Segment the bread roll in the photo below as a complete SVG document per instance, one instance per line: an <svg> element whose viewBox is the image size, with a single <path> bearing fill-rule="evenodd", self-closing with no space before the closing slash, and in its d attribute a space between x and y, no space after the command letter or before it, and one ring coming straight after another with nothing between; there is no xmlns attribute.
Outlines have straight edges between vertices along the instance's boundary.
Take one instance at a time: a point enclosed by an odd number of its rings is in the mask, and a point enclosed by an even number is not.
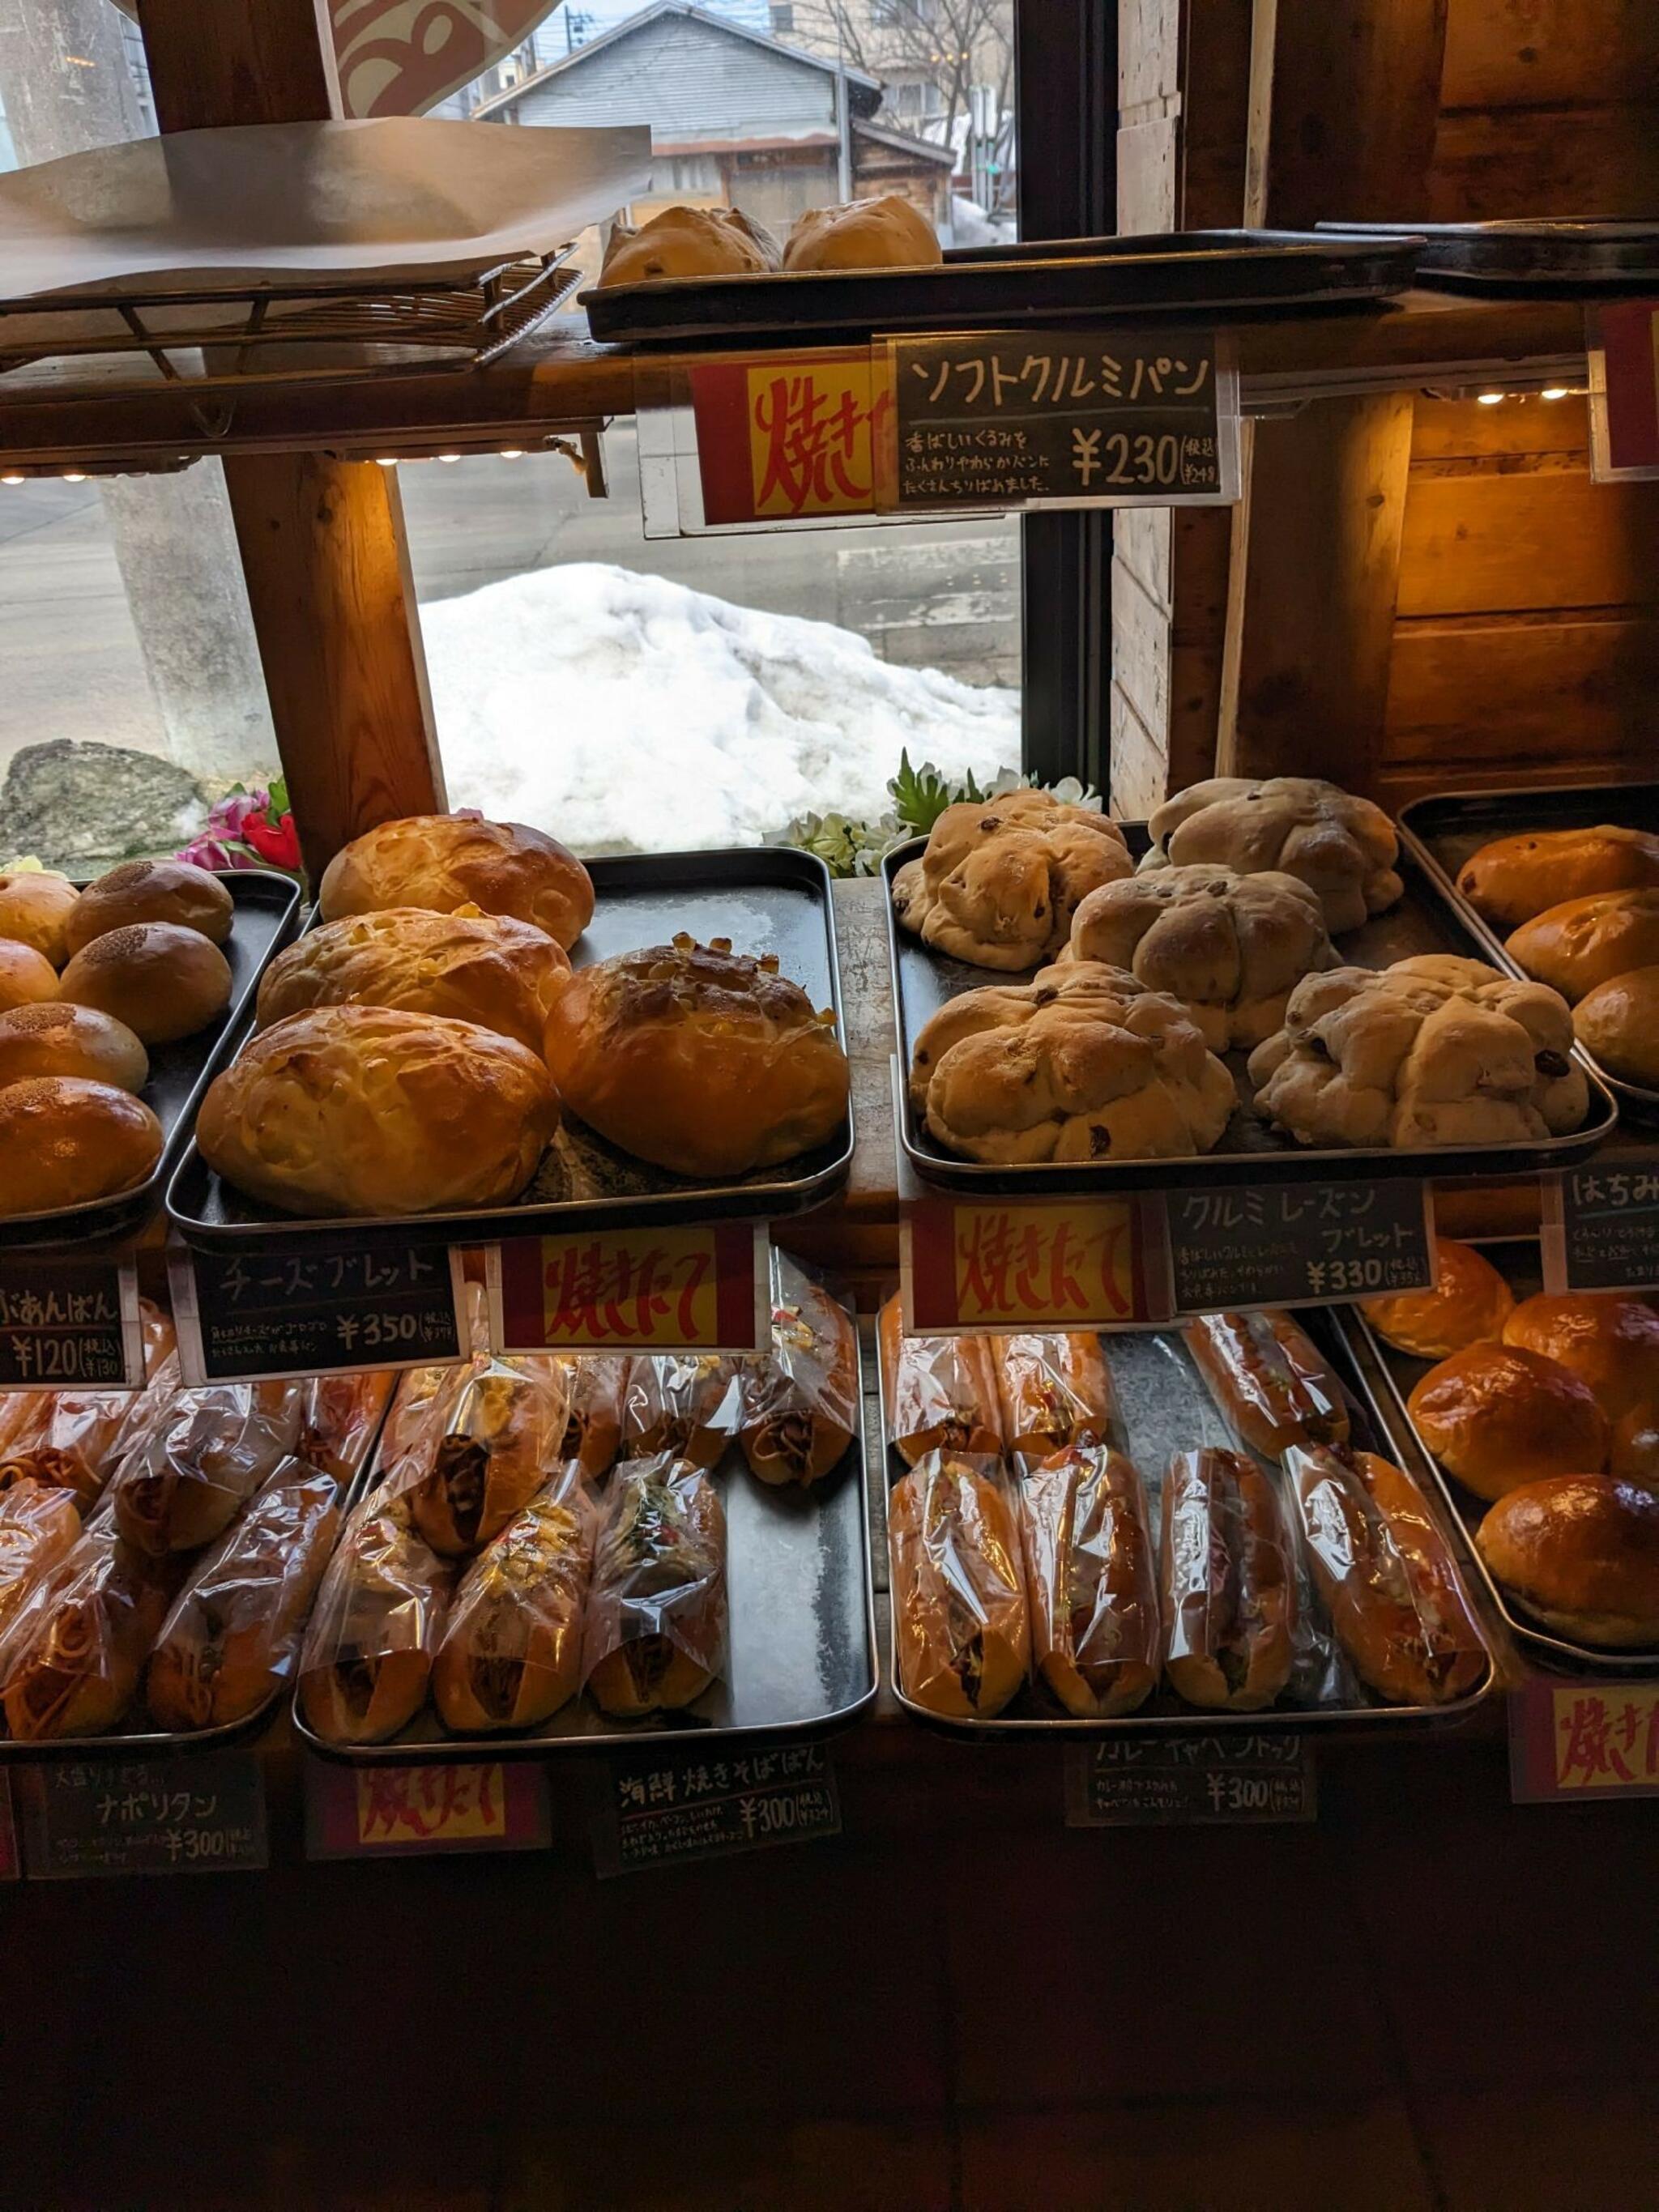
<svg viewBox="0 0 1659 2212"><path fill-rule="evenodd" d="M1507 1344L1480 1342L1447 1358L1420 1380L1409 1395L1409 1413L1425 1446L1446 1469L1474 1494L1489 1500L1546 1475L1603 1469L1609 1449L1608 1425L1587 1384L1553 1359Z"/></svg>
<svg viewBox="0 0 1659 2212"><path fill-rule="evenodd" d="M1104 1445L1110 1441L1115 1411L1112 1388L1098 1338L1088 1333L1054 1334L1005 1334L988 1340L996 1372L1002 1433L1006 1451L1014 1457L1045 1458L1074 1445Z"/></svg>
<svg viewBox="0 0 1659 2212"><path fill-rule="evenodd" d="M223 1014L231 997L232 974L225 957L211 941L195 930L167 921L132 924L94 939L70 959L60 979L61 997L119 1018L147 1045L167 1043L196 1034Z"/></svg>
<svg viewBox="0 0 1659 2212"><path fill-rule="evenodd" d="M125 1024L92 1008L63 1000L20 1006L0 1014L0 1087L42 1078L70 1077L105 1084L136 1095L142 1090L149 1076L149 1060L143 1043Z"/></svg>
<svg viewBox="0 0 1659 2212"><path fill-rule="evenodd" d="M599 289L649 281L757 273L778 268L780 255L776 241L766 229L738 209L673 206L661 211L637 229L620 221L613 223L605 245L599 284Z"/></svg>
<svg viewBox="0 0 1659 2212"><path fill-rule="evenodd" d="M81 1516L71 1492L25 1479L0 1492L0 1650L11 1623L33 1589L73 1547L81 1533Z"/></svg>
<svg viewBox="0 0 1659 2212"><path fill-rule="evenodd" d="M1521 833L1489 842L1472 856L1457 875L1457 887L1488 922L1510 931L1561 903L1601 892L1659 886L1659 836L1605 823L1593 828Z"/></svg>
<svg viewBox="0 0 1659 2212"><path fill-rule="evenodd" d="M345 1746L384 1741L412 1719L424 1702L454 1569L432 1552L411 1526L408 1498L396 1486L396 1476L384 1489L372 1493L356 1508L324 1577L301 1653L299 1674L300 1710L311 1729L325 1741Z"/></svg>
<svg viewBox="0 0 1659 2212"><path fill-rule="evenodd" d="M783 251L783 267L789 270L866 270L892 267L910 268L939 264L944 256L931 224L911 202L895 192L809 210L796 219Z"/></svg>
<svg viewBox="0 0 1659 2212"><path fill-rule="evenodd" d="M1058 956L1067 945L1079 903L1098 887L1133 873L1121 829L1098 810L1063 803L1044 791L1018 789L991 801L951 805L934 822L923 853L899 871L893 883L892 911L901 924L941 953L988 969L1023 972Z"/></svg>
<svg viewBox="0 0 1659 2212"><path fill-rule="evenodd" d="M1289 1680L1293 1660L1297 1595L1291 1540L1276 1489L1252 1460L1231 1449L1205 1449L1176 1453L1166 1473L1162 1499L1161 1572L1167 1673L1170 1685L1188 1703L1207 1710L1260 1711L1273 1704Z"/></svg>
<svg viewBox="0 0 1659 2212"><path fill-rule="evenodd" d="M1527 973L1555 988L1573 1003L1597 986L1632 969L1659 963L1659 884L1645 889L1601 892L1553 906L1521 926L1507 939L1507 951Z"/></svg>
<svg viewBox="0 0 1659 2212"><path fill-rule="evenodd" d="M707 1474L683 1462L664 1459L624 1466L614 1476L597 1542L583 1642L582 1670L586 1686L601 1710L617 1717L638 1717L658 1710L678 1710L692 1703L715 1679L724 1664L726 1626L726 1521L720 1498Z"/></svg>
<svg viewBox="0 0 1659 2212"><path fill-rule="evenodd" d="M453 1734L465 1735L533 1726L550 1719L580 1689L585 1599L592 1562L592 1512L580 1483L561 1480L531 1501L477 1557L460 1581L450 1607L433 1671L433 1693L441 1717Z"/></svg>
<svg viewBox="0 0 1659 2212"><path fill-rule="evenodd" d="M1503 1329L1504 1342L1549 1358L1569 1370L1589 1388L1612 1426L1607 1470L1614 1476L1659 1486L1659 1313L1640 1298L1620 1294L1572 1293L1534 1296L1516 1308Z"/></svg>
<svg viewBox="0 0 1659 2212"><path fill-rule="evenodd" d="M1613 1075L1629 1083L1659 1090L1659 963L1618 975L1591 990L1574 1009L1574 1027L1579 1042Z"/></svg>
<svg viewBox="0 0 1659 2212"><path fill-rule="evenodd" d="M1361 1300L1360 1310L1376 1333L1394 1347L1419 1358L1437 1361L1480 1340L1499 1338L1515 1303L1513 1293L1499 1272L1471 1246L1438 1236L1434 1242L1435 1280L1430 1288Z"/></svg>
<svg viewBox="0 0 1659 2212"><path fill-rule="evenodd" d="M1183 1334L1187 1346L1213 1399L1242 1443L1267 1457L1278 1457L1293 1444L1346 1443L1350 1421L1340 1386L1323 1357L1288 1311L1207 1314L1187 1322Z"/></svg>
<svg viewBox="0 0 1659 2212"><path fill-rule="evenodd" d="M58 997L58 978L50 962L33 947L17 940L0 938L0 1012L54 1000Z"/></svg>
<svg viewBox="0 0 1659 2212"><path fill-rule="evenodd" d="M504 1035L539 1054L547 1010L571 970L568 954L544 932L510 917L477 914L448 915L404 907L344 918L307 933L277 957L260 981L257 1024L263 1030L291 1014L322 1005L358 1004L468 1021Z"/></svg>
<svg viewBox="0 0 1659 2212"><path fill-rule="evenodd" d="M129 860L111 870L82 892L67 921L64 939L70 954L77 953L98 936L135 924L159 921L190 928L222 946L231 933L234 910L231 893L218 875L187 862L164 859Z"/></svg>
<svg viewBox="0 0 1659 2212"><path fill-rule="evenodd" d="M771 1258L771 1345L769 1352L739 1363L742 1448L751 1471L763 1482L806 1486L829 1474L843 1458L858 1429L858 1364L854 1324L842 1304L787 1254L774 1249Z"/></svg>
<svg viewBox="0 0 1659 2212"><path fill-rule="evenodd" d="M535 829L454 815L408 817L379 825L343 847L325 870L319 890L319 908L325 921L392 908L422 908L445 915L471 908L532 923L567 949L584 930L593 911L592 884L582 865L556 840Z"/></svg>
<svg viewBox="0 0 1659 2212"><path fill-rule="evenodd" d="M88 1530L20 1607L0 1659L0 1698L10 1735L21 1741L43 1741L105 1733L124 1717L137 1689L145 1659L164 1620L179 1578L177 1568L146 1560L125 1546L107 1516Z"/></svg>
<svg viewBox="0 0 1659 2212"><path fill-rule="evenodd" d="M1015 1522L994 1462L933 1453L904 1475L888 1495L888 1521L891 1572L890 1589L900 1688L913 1703L943 1717L963 1720L994 1718L1018 1692L1030 1669L1031 1638L1022 1558Z"/></svg>
<svg viewBox="0 0 1659 2212"><path fill-rule="evenodd" d="M196 1550L222 1532L295 1450L305 1386L291 1382L218 1382L180 1391L152 1433L131 1449L115 1475L111 1492L115 1519L123 1537L137 1553L154 1558Z"/></svg>
<svg viewBox="0 0 1659 2212"><path fill-rule="evenodd" d="M397 1377L387 1370L363 1370L359 1372L324 1374L304 1384L295 1456L333 1476L341 1485L349 1482L361 1469L385 1413Z"/></svg>
<svg viewBox="0 0 1659 2212"><path fill-rule="evenodd" d="M1255 779L1224 776L1202 780L1166 800L1149 817L1153 848L1140 863L1142 870L1220 863L1245 876L1267 872L1291 875L1309 886L1319 896L1327 927L1333 933L1355 929L1401 899L1404 884L1396 867L1399 838L1391 820L1375 803L1322 779L1295 776Z"/></svg>
<svg viewBox="0 0 1659 2212"><path fill-rule="evenodd" d="M1065 1449L1025 1470L1017 1492L1033 1654L1039 1678L1066 1711L1083 1719L1106 1717L1136 1709L1156 1686L1163 1650L1158 1586L1141 1481L1131 1462L1101 1443L1087 1443Z"/></svg>
<svg viewBox="0 0 1659 2212"><path fill-rule="evenodd" d="M390 1216L507 1204L529 1184L558 1122L558 1100L543 1063L528 1049L477 1024L363 1006L325 1006L289 1017L255 1037L209 1088L198 1116L196 1139L208 1164L247 1195L294 1214Z"/></svg>
<svg viewBox="0 0 1659 2212"><path fill-rule="evenodd" d="M884 1305L878 1325L884 1401L890 1438L910 1466L935 1452L995 1456L1002 1450L997 1376L988 1339L983 1336L932 1337L903 1334L900 1297L896 1292Z"/></svg>
<svg viewBox="0 0 1659 2212"><path fill-rule="evenodd" d="M836 1136L846 1121L850 1079L831 1012L817 1012L804 989L779 973L776 955L751 959L718 938L706 949L684 934L671 944L617 956L578 971L552 1004L544 1038L547 1063L570 1110L621 1149L682 1176L731 1178L789 1160Z"/></svg>
<svg viewBox="0 0 1659 2212"><path fill-rule="evenodd" d="M1541 1623L1571 1639L1607 1648L1659 1647L1659 1496L1646 1489L1595 1474L1582 1474L1541 1480L1511 1491L1486 1514L1476 1534L1476 1546L1495 1580Z"/></svg>
<svg viewBox="0 0 1659 2212"><path fill-rule="evenodd" d="M0 872L0 939L16 940L40 953L54 968L61 968L68 956L65 927L81 894L64 875L53 872L17 869Z"/></svg>
<svg viewBox="0 0 1659 2212"><path fill-rule="evenodd" d="M115 1196L142 1183L156 1168L164 1146L161 1127L152 1109L125 1091L105 1083L64 1076L15 1083L0 1091L0 1217L43 1213Z"/></svg>
<svg viewBox="0 0 1659 2212"><path fill-rule="evenodd" d="M621 1427L622 1455L629 1461L666 1455L704 1469L714 1468L742 1423L742 1397L737 1361L723 1356L687 1353L637 1356L629 1362L623 1400Z"/></svg>

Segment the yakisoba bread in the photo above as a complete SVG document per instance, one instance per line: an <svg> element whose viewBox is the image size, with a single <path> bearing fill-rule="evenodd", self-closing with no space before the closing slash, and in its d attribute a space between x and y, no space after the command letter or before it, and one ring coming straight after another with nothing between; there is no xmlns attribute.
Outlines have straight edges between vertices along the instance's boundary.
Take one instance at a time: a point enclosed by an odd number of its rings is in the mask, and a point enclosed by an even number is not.
<svg viewBox="0 0 1659 2212"><path fill-rule="evenodd" d="M445 915L469 907L532 923L568 949L585 928L593 912L592 884L586 869L556 838L520 824L488 821L468 815L427 815L397 819L372 829L343 847L325 869L319 887L319 908L325 921L391 908L424 908Z"/></svg>
<svg viewBox="0 0 1659 2212"><path fill-rule="evenodd" d="M469 1376L423 1449L404 1463L413 1528L436 1553L447 1559L469 1555L495 1536L539 1490L554 1468L563 1434L566 1410L563 1375L550 1364L503 1360L488 1362Z"/></svg>
<svg viewBox="0 0 1659 2212"><path fill-rule="evenodd" d="M410 1721L424 1703L455 1569L431 1550L412 1526L408 1498L395 1471L385 1486L365 1499L354 1512L323 1579L302 1650L299 1675L300 1707L309 1727L326 1741L345 1745L383 1741Z"/></svg>
<svg viewBox="0 0 1659 2212"><path fill-rule="evenodd" d="M857 1427L857 1355L853 1325L842 1306L787 1255L773 1249L770 1350L741 1364L741 1443L751 1472L766 1483L809 1485L827 1474L842 1460Z"/></svg>
<svg viewBox="0 0 1659 2212"><path fill-rule="evenodd" d="M622 1405L621 1450L625 1460L653 1460L665 1455L703 1468L714 1468L741 1423L741 1395L737 1363L728 1357L687 1352L637 1356L629 1362Z"/></svg>
<svg viewBox="0 0 1659 2212"><path fill-rule="evenodd" d="M724 1665L726 1629L726 1522L720 1498L706 1474L684 1462L665 1458L623 1466L613 1475L597 1541L583 1641L582 1673L587 1689L603 1711L618 1717L639 1717L654 1711L684 1709L708 1688Z"/></svg>
<svg viewBox="0 0 1659 2212"><path fill-rule="evenodd" d="M878 1327L884 1398L889 1435L908 1463L913 1466L934 1451L995 1455L1002 1449L997 1377L988 1340L984 1336L935 1337L904 1334L900 1297L896 1293L883 1306Z"/></svg>

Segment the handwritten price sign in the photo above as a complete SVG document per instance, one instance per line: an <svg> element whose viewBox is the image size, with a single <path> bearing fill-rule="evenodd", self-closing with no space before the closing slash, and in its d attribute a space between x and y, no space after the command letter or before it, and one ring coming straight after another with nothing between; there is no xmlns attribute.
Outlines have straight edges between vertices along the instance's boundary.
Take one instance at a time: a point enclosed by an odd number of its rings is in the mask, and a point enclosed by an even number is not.
<svg viewBox="0 0 1659 2212"><path fill-rule="evenodd" d="M108 1260L46 1261L23 1252L11 1255L0 1268L0 1388L29 1390L94 1386L135 1387L143 1380L143 1357L136 1268Z"/></svg>
<svg viewBox="0 0 1659 2212"><path fill-rule="evenodd" d="M549 1349L725 1352L752 1352L769 1340L769 1280L764 1228L752 1224L698 1224L508 1240L486 1254L493 1345L501 1352L532 1352Z"/></svg>
<svg viewBox="0 0 1659 2212"><path fill-rule="evenodd" d="M763 1743L732 1749L722 1759L697 1749L612 1759L592 1830L597 1873L603 1876L834 1835L842 1832L836 1778L822 1744L768 1746Z"/></svg>
<svg viewBox="0 0 1659 2212"><path fill-rule="evenodd" d="M1659 1796L1659 1682L1632 1680L1562 1685L1540 1680L1531 1681L1509 1698L1511 1800L1528 1802Z"/></svg>
<svg viewBox="0 0 1659 2212"><path fill-rule="evenodd" d="M1068 1749L1066 1768L1067 1825L1073 1826L1142 1826L1312 1821L1316 1816L1316 1783L1312 1755L1305 1738L1289 1734L1122 1736Z"/></svg>
<svg viewBox="0 0 1659 2212"><path fill-rule="evenodd" d="M541 1768L502 1763L391 1764L356 1770L311 1761L306 1778L307 1853L313 1858L404 1856L434 1852L541 1848L548 1844L550 1831L546 1778Z"/></svg>
<svg viewBox="0 0 1659 2212"><path fill-rule="evenodd" d="M909 1205L902 1231L902 1279L907 1331L941 1334L1048 1328L1065 1330L1144 1326L1170 1316L1158 1202L1134 1197L1041 1202L960 1201L927 1196Z"/></svg>
<svg viewBox="0 0 1659 2212"><path fill-rule="evenodd" d="M168 1262L181 1363L186 1382L279 1378L455 1361L465 1346L464 1284L459 1250L386 1242L365 1236L347 1249L325 1253L272 1247L258 1256L173 1251Z"/></svg>
<svg viewBox="0 0 1659 2212"><path fill-rule="evenodd" d="M1638 1161L1599 1160L1591 1167L1542 1179L1542 1252L1545 1286L1549 1291L1639 1290L1659 1286L1659 1171Z"/></svg>

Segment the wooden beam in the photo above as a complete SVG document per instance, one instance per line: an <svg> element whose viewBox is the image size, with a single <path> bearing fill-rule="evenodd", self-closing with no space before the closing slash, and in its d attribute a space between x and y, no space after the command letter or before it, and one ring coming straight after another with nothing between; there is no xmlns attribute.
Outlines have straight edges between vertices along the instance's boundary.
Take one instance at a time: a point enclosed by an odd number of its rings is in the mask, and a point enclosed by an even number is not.
<svg viewBox="0 0 1659 2212"><path fill-rule="evenodd" d="M136 0L159 126L162 131L266 123L325 120L342 115L328 0L235 0L205 7L201 0Z"/></svg>
<svg viewBox="0 0 1659 2212"><path fill-rule="evenodd" d="M1434 146L1447 33L1447 0L1276 0L1269 97L1255 100L1253 121L1269 126L1265 156L1265 204L1273 226L1299 228L1323 219L1364 221L1413 220L1424 216ZM1259 143L1252 148L1252 162L1262 157Z"/></svg>

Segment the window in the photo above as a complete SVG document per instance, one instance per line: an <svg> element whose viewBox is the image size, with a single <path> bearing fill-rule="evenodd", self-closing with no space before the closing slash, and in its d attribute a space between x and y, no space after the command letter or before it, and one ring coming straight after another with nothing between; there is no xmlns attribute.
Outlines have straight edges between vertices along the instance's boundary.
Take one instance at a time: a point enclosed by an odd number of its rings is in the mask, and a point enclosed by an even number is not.
<svg viewBox="0 0 1659 2212"><path fill-rule="evenodd" d="M771 33L775 37L786 37L794 33L796 27L794 6L785 0L783 4L780 4L775 0L769 9Z"/></svg>

